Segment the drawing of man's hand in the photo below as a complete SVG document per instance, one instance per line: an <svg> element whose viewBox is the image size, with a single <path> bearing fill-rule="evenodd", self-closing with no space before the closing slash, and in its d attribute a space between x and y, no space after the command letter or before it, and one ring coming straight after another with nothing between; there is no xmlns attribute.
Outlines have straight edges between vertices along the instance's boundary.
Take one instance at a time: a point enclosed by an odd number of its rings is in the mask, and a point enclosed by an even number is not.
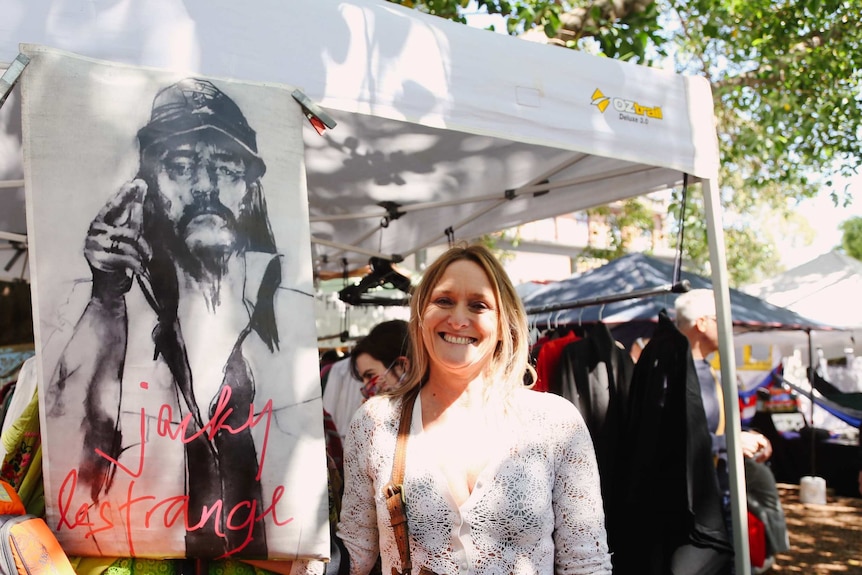
<svg viewBox="0 0 862 575"><path fill-rule="evenodd" d="M111 198L91 223L85 242L84 253L93 273L94 289L94 296L100 299L116 298L127 292L131 285L132 277L136 274L144 273L144 269L152 254L149 244L143 237L143 201L147 188L144 180L136 179L122 187L118 193Z"/></svg>

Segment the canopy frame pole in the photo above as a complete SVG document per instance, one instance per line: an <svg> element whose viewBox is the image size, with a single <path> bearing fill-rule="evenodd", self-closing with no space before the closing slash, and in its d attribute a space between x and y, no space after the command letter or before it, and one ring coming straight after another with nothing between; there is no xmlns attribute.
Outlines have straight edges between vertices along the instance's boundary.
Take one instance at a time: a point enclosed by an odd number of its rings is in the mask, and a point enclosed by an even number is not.
<svg viewBox="0 0 862 575"><path fill-rule="evenodd" d="M557 172L552 171L547 176L535 178L532 182L511 190L507 190L502 196L498 193L475 196L468 199L462 199L404 205L400 205L398 209L403 215L407 213L444 207L465 205L497 200L510 200L510 196L539 195L561 188L603 181L619 177L625 177L660 169L650 168L645 169L641 166L623 168L610 172L551 182L544 181ZM385 217L390 214L388 210L382 208L355 214L343 214L324 216L314 216L309 218L310 223L326 223L342 221L349 221ZM570 164L555 168L559 171L568 168Z"/></svg>
<svg viewBox="0 0 862 575"><path fill-rule="evenodd" d="M399 261L424 249L450 239L451 233L516 198L527 194L536 195L541 194L541 190L550 191L559 186L557 182L540 186L540 182L547 179L557 171L565 169L576 163L578 158L574 158L534 178L530 182L519 188L505 191L503 198L499 194L487 195L466 200L456 200L409 205L401 205L397 208L401 214L439 207L463 205L495 200L492 204L450 226L421 245L414 247L411 251L390 255L386 255L357 246L363 239L356 240L351 244L338 243L317 238L312 234L312 243L338 249L338 255L346 253L366 254L388 260ZM366 219L372 217L386 217L389 213L386 209L382 209L358 214L344 214L333 216L310 218L310 223L316 223ZM596 181L596 176L566 180L560 187ZM648 172L659 168L651 168L646 170L627 170L623 173L617 173L614 177L631 177L640 173ZM657 186L654 190L644 190L644 194L665 189L667 186ZM526 192L523 190L539 190ZM378 232L377 227L372 234ZM366 240L371 235L365 235Z"/></svg>
<svg viewBox="0 0 862 575"><path fill-rule="evenodd" d="M683 180L682 199L680 210L680 226L673 273L672 283L652 288L646 288L625 293L589 298L558 304L552 304L527 309L526 314L531 315L579 308L610 303L671 293L684 293L690 290L690 281L681 279L681 272L683 237L683 225L689 174L683 173Z"/></svg>
<svg viewBox="0 0 862 575"><path fill-rule="evenodd" d="M438 243L444 238L448 238L456 230L503 205L509 201L507 198L496 202L495 203L464 218L455 224L446 228L443 233L433 237L407 254L410 255Z"/></svg>
<svg viewBox="0 0 862 575"><path fill-rule="evenodd" d="M346 245L344 248L327 255L331 258L343 256L346 252L353 252L364 253L359 251L361 249L355 247L380 232L382 228L379 227L370 229L369 231L353 241L350 245ZM383 259L395 261L395 258L400 258L396 261L404 260L401 256L392 255L390 256L385 256L377 252L377 254L371 257L380 257ZM318 241L312 236L313 243L318 243L322 245L328 245L320 241ZM333 244L328 247L335 247ZM371 256L371 251L367 253Z"/></svg>
<svg viewBox="0 0 862 575"><path fill-rule="evenodd" d="M496 200L508 199L507 194L512 192L505 192L502 196L498 193L474 196L466 200L462 199L419 203L407 205L398 205L398 211L403 215L408 212L419 211L443 207L464 205ZM526 187L535 186L547 180L554 175L578 163L589 156L579 153L532 179L527 184L516 189L515 194ZM310 223L365 219L375 217L384 217L389 215L389 211L381 207L381 209L355 214L342 214L330 216L310 217ZM552 190L551 186L534 190L530 193ZM590 179L583 183L588 183L594 180ZM545 182L546 187L552 185Z"/></svg>
<svg viewBox="0 0 862 575"><path fill-rule="evenodd" d="M809 365L807 374L810 391L809 425L813 430L815 427L814 419L815 413L814 384L819 358L815 362L815 350L810 330L807 330ZM816 433L810 433L810 475L816 477Z"/></svg>
<svg viewBox="0 0 862 575"><path fill-rule="evenodd" d="M343 252L357 253L367 255L370 257L378 257L385 260L398 262L403 261L403 257L393 254L387 255L379 252L358 247L329 240L326 240L312 236L311 239L311 243L328 247L334 248Z"/></svg>
<svg viewBox="0 0 862 575"><path fill-rule="evenodd" d="M687 279L652 288L646 288L623 293L582 299L564 303L533 307L526 310L526 315L537 315L539 314L611 303L633 299L649 297L659 295L665 295L669 293L684 293L690 290L690 283Z"/></svg>
<svg viewBox="0 0 862 575"><path fill-rule="evenodd" d="M449 226L439 234L408 252L390 256L356 247L378 232L379 227L359 237L350 244L338 244L315 238L312 234L312 243L335 248L339 250L335 255L350 253L366 254L388 260L399 261L424 249L450 239L455 231L512 200L527 195L541 195L557 189L620 177L626 178L658 168L649 168L645 170L639 166L626 166L612 172L598 175L590 175L553 182L548 182L549 178L578 163L588 156L579 153L539 175L533 178L523 186L505 191L502 197L498 194L489 194L464 200L453 200L398 206L399 217L411 212L450 206L457 206L491 201L492 203ZM390 210L382 208L360 214L343 214L332 216L310 218L311 223L318 223L365 219L374 217L385 218L391 214Z"/></svg>
<svg viewBox="0 0 862 575"><path fill-rule="evenodd" d="M27 236L25 235L9 232L0 231L0 240L5 240L22 244L27 245Z"/></svg>
<svg viewBox="0 0 862 575"><path fill-rule="evenodd" d="M432 238L424 244L405 254L410 255L436 244L444 238L450 239L454 231L512 200L525 194L538 195L560 187L564 187L578 183L586 183L596 180L591 176L580 178L575 178L559 182L549 183L549 178L578 163L587 157L583 154L578 154L567 160L532 178L529 182L518 188L505 191L504 198L495 197L498 201L484 209L470 215L444 230L442 234Z"/></svg>
<svg viewBox="0 0 862 575"><path fill-rule="evenodd" d="M317 239L312 236L312 242L341 250L340 254L346 252L363 253L388 260L397 261L403 261L404 257L414 254L438 242L448 236L447 231L453 231L508 202L519 192L510 190L505 193L503 198L497 195L474 198L467 202L462 201L432 202L410 206L402 205L398 209L402 216L407 212L451 205L462 205L468 203L475 203L479 201L496 200L493 204L463 219L456 224L447 228L441 235L436 236L429 241L406 254L401 254L397 256L386 256L377 252L372 252L352 245L340 244ZM586 157L584 154L577 154L531 180L524 187L532 186L577 163ZM384 209L381 213L375 213L375 217L386 217L390 212ZM372 217L368 212L358 217L364 218ZM318 219L311 218L311 222L327 220L323 218ZM363 239L367 239L370 235L366 235ZM378 231L376 228L371 235ZM361 239L354 243L361 243ZM357 219L353 215L351 219ZM347 219L343 217L339 219Z"/></svg>
<svg viewBox="0 0 862 575"><path fill-rule="evenodd" d="M599 174L595 174L591 176L584 176L551 182L544 183L542 182L521 187L516 190L515 195L529 195L545 193L556 189L601 181L611 180L618 177L624 177L655 169L654 167L645 169L639 165L634 165L630 166L624 166L620 168Z"/></svg>
<svg viewBox="0 0 862 575"><path fill-rule="evenodd" d="M736 575L751 575L750 554L747 521L747 504L742 453L740 442L741 424L736 377L736 364L733 340L732 322L726 259L724 233L721 223L721 208L716 174L713 178L703 179L702 184L713 287L716 304L716 317L718 326L721 382L723 393L726 428L728 469L731 497L732 534Z"/></svg>

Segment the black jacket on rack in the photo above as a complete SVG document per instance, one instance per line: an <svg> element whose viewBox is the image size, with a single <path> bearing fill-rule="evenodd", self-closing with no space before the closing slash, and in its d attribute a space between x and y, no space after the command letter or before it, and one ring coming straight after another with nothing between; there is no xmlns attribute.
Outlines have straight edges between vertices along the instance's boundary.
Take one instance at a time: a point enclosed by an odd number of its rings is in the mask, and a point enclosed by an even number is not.
<svg viewBox="0 0 862 575"><path fill-rule="evenodd" d="M0 280L0 345L7 346L34 342L34 331L30 283L20 280L9 282Z"/></svg>
<svg viewBox="0 0 862 575"><path fill-rule="evenodd" d="M612 510L618 505L618 493L613 489L612 480L618 473L616 467L617 455L628 415L626 409L629 402L629 388L634 365L628 352L619 346L606 325L601 323L587 326L583 338L566 345L561 355L555 378L551 383L549 391L567 398L576 405L584 418L593 440L600 477L609 543L616 529L614 521L619 515Z"/></svg>
<svg viewBox="0 0 862 575"><path fill-rule="evenodd" d="M608 537L614 560L614 575L704 575L730 573L733 553L721 511L721 498L699 385L688 341L663 310L654 334L635 366L631 384L628 425L623 433L613 480L617 502L608 523L616 528Z"/></svg>

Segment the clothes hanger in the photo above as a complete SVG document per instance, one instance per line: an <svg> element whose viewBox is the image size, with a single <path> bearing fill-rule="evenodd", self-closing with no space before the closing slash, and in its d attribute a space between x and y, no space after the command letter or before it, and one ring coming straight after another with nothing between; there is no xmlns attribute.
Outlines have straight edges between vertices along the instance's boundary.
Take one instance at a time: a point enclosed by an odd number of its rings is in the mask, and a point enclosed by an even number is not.
<svg viewBox="0 0 862 575"><path fill-rule="evenodd" d="M560 317L563 313L563 310L561 310L554 314L554 331L556 331L560 329Z"/></svg>
<svg viewBox="0 0 862 575"><path fill-rule="evenodd" d="M393 262L382 258L372 257L369 262L372 270L362 278L358 284L349 285L339 291L339 299L352 305L406 305L408 298L402 298L380 297L368 295L368 291L374 288L389 285L409 295L411 291L411 280L393 268Z"/></svg>

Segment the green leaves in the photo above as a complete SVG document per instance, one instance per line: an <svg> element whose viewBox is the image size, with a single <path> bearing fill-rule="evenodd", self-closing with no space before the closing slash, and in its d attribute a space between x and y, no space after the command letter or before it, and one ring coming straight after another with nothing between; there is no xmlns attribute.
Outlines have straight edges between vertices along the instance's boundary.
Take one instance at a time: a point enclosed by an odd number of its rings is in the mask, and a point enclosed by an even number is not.
<svg viewBox="0 0 862 575"><path fill-rule="evenodd" d="M476 0L475 7L506 17L508 33L517 34L539 27L556 44L572 49L597 49L606 56L646 65L666 65L669 54L677 72L704 76L712 83L721 158L721 181L725 215L737 227L728 227L728 262L738 281L749 273L768 268L769 236L756 228L760 223L743 216L765 209L781 217L789 217L788 204L824 191L830 192L837 203L850 201L846 191L832 190L833 175L852 176L862 160L862 1L845 0ZM466 0L396 0L405 5L462 22ZM686 253L692 261L706 262L706 242L688 237L703 232L701 212L687 228Z"/></svg>
<svg viewBox="0 0 862 575"><path fill-rule="evenodd" d="M857 216L842 222L840 228L843 234L842 239L841 246L846 254L859 260L862 260L862 217Z"/></svg>

